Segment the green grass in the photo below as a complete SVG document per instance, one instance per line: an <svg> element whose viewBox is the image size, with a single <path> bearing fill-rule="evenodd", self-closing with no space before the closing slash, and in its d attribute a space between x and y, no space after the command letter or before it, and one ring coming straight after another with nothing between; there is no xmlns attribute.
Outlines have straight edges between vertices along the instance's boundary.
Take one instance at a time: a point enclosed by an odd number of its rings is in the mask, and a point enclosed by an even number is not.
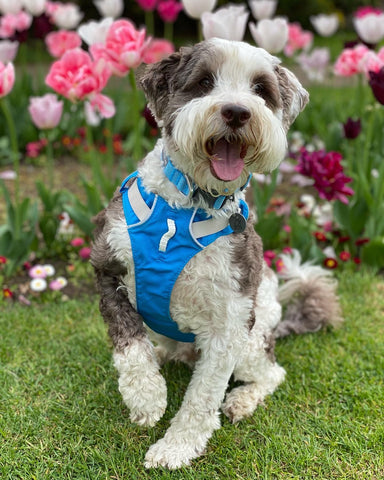
<svg viewBox="0 0 384 480"><path fill-rule="evenodd" d="M383 383L384 361L383 321L384 305L384 281L367 274L349 274L341 276L340 291L346 322L340 330L287 338L277 344L277 358L287 371L286 381L249 420L233 426L223 417L221 429L215 433L204 456L194 461L191 468L173 472L162 469L147 471L143 468L144 455L149 446L164 434L170 420L180 405L190 374L188 369L181 365L169 365L163 370L169 387L169 405L165 416L155 428L141 429L129 423L128 413L117 390L116 375L111 363L111 350L104 325L98 313L97 301L77 301L31 308L1 305L0 324L0 478L7 479L93 479L294 479L379 479L384 477L384 392Z"/></svg>

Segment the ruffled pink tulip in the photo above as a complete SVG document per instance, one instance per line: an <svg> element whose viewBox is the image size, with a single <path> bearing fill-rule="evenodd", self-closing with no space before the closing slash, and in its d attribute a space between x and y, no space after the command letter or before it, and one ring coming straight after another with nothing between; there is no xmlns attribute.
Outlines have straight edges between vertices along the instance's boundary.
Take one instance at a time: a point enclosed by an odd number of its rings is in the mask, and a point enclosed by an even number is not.
<svg viewBox="0 0 384 480"><path fill-rule="evenodd" d="M342 76L351 76L363 72L362 67L362 60L365 55L370 51L365 45L360 44L352 48L344 49L336 61L334 68L335 74Z"/></svg>
<svg viewBox="0 0 384 480"><path fill-rule="evenodd" d="M307 50L311 47L313 40L313 36L312 32L307 31L303 30L298 22L288 24L288 40L284 48L284 54L290 57L297 51L300 50Z"/></svg>
<svg viewBox="0 0 384 480"><path fill-rule="evenodd" d="M125 20L116 20L109 29L105 44L95 44L91 46L91 53L95 60L102 59L108 62L114 74L119 76L123 76L128 73L131 68L136 68L142 61L142 55L150 40L145 38L146 34L145 29L137 30L132 22Z"/></svg>
<svg viewBox="0 0 384 480"><path fill-rule="evenodd" d="M46 94L41 97L31 97L28 109L34 124L40 129L51 129L56 127L60 122L63 110L63 102L58 100L57 96L54 94Z"/></svg>
<svg viewBox="0 0 384 480"><path fill-rule="evenodd" d="M370 50L364 55L359 64L359 68L365 75L369 80L370 76L369 72L373 72L378 73L384 66L384 47L377 53L373 52L375 51Z"/></svg>
<svg viewBox="0 0 384 480"><path fill-rule="evenodd" d="M15 73L13 64L11 62L5 65L0 61L0 98L1 98L9 94L13 87L15 80Z"/></svg>
<svg viewBox="0 0 384 480"><path fill-rule="evenodd" d="M109 68L105 61L101 59L93 62L89 54L79 48L68 51L58 60L52 64L49 72L46 78L46 84L58 93L73 101L82 100L88 97L92 94L98 94L106 85L111 73Z"/></svg>
<svg viewBox="0 0 384 480"><path fill-rule="evenodd" d="M148 64L155 63L159 61L174 52L174 47L172 43L166 40L162 39L152 39L148 46L144 51L142 56L143 62Z"/></svg>
<svg viewBox="0 0 384 480"><path fill-rule="evenodd" d="M182 4L181 4L174 0L164 0L159 3L157 7L157 11L161 19L165 22L171 23L175 22L180 12L183 8Z"/></svg>
<svg viewBox="0 0 384 480"><path fill-rule="evenodd" d="M201 17L202 26L204 39L209 39L215 37L231 40L241 41L243 39L249 14L243 5L232 5L230 6L224 7L217 10L213 13L207 12L203 13Z"/></svg>
<svg viewBox="0 0 384 480"><path fill-rule="evenodd" d="M51 55L56 58L60 58L65 52L74 48L80 47L82 42L81 38L76 32L64 30L50 32L45 38L45 42L48 50Z"/></svg>
<svg viewBox="0 0 384 480"><path fill-rule="evenodd" d="M4 41L0 41L0 61L4 63L12 62L16 56L18 50L19 44L17 41L13 41L3 40Z"/></svg>
<svg viewBox="0 0 384 480"><path fill-rule="evenodd" d="M97 114L98 114L103 118L110 118L114 116L116 112L116 109L113 100L106 96L100 93L89 96L89 105L92 110Z"/></svg>

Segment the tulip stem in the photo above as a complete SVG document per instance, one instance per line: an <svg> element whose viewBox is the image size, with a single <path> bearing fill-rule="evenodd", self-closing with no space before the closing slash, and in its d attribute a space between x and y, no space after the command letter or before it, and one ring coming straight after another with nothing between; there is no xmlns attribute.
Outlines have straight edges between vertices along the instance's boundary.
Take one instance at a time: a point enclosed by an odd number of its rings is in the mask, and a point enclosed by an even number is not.
<svg viewBox="0 0 384 480"><path fill-rule="evenodd" d="M139 109L140 109L138 93L135 76L135 72L132 68L129 72L129 79L131 87L132 100L131 104L132 106L133 128L133 157L135 161L139 161L142 155L141 140L140 115Z"/></svg>
<svg viewBox="0 0 384 480"><path fill-rule="evenodd" d="M8 128L11 148L11 156L13 164L14 169L16 174L15 183L15 202L17 206L19 202L20 167L19 154L17 135L14 121L10 111L8 102L6 98L0 99L0 104L4 114Z"/></svg>
<svg viewBox="0 0 384 480"><path fill-rule="evenodd" d="M50 191L53 191L54 187L54 165L53 148L51 140L47 134L45 138L47 142L46 149L47 154L48 176L48 183Z"/></svg>
<svg viewBox="0 0 384 480"><path fill-rule="evenodd" d="M197 35L198 33L198 40L199 42L203 41L203 34L202 23L200 19L197 22L197 26L198 30Z"/></svg>
<svg viewBox="0 0 384 480"><path fill-rule="evenodd" d="M146 30L148 35L154 35L155 28L154 27L154 14L153 10L149 11L145 11L145 18Z"/></svg>
<svg viewBox="0 0 384 480"><path fill-rule="evenodd" d="M170 42L172 43L173 41L173 23L171 22L165 22L164 25L164 38Z"/></svg>

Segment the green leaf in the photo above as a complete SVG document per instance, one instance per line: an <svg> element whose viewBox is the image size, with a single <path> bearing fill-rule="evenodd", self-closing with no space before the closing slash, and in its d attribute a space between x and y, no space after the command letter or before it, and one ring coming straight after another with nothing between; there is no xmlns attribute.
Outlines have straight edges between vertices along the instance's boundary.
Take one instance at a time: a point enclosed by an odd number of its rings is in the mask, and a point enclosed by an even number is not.
<svg viewBox="0 0 384 480"><path fill-rule="evenodd" d="M384 268L384 237L376 237L368 243L363 246L361 256L363 262L369 265L378 269Z"/></svg>

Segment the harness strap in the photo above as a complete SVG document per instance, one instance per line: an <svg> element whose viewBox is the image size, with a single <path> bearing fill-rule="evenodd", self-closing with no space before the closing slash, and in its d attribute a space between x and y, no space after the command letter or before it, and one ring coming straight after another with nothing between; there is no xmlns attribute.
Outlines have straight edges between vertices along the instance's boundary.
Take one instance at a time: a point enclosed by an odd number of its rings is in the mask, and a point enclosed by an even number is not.
<svg viewBox="0 0 384 480"><path fill-rule="evenodd" d="M138 185L137 177L128 190L128 198L132 208L135 214L141 222L149 216L151 211L147 204L144 200L140 192Z"/></svg>

